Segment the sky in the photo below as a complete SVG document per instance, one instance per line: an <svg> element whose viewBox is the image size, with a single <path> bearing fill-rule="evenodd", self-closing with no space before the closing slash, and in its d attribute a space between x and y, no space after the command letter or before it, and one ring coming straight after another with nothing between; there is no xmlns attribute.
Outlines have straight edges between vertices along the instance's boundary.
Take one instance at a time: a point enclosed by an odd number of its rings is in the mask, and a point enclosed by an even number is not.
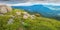
<svg viewBox="0 0 60 30"><path fill-rule="evenodd" d="M59 3L60 0L12 0L6 1L8 0L4 1L6 0L0 0L0 4L6 4L10 6L19 6L20 5L25 6L29 6L35 4L45 4L43 5L47 4L55 5L59 4L60 6L60 1ZM53 4L53 3L54 3L55 4Z"/></svg>
<svg viewBox="0 0 60 30"><path fill-rule="evenodd" d="M3 1L14 2L18 2L22 3L29 2L40 2L38 3L43 2L47 2L52 3L50 2L59 3L60 1L60 0L0 0L0 2Z"/></svg>

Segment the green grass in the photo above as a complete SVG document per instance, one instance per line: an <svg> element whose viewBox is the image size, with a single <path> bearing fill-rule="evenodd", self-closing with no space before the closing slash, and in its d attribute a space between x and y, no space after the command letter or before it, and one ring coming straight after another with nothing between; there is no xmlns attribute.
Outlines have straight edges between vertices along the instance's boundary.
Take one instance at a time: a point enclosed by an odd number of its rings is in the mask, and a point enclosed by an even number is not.
<svg viewBox="0 0 60 30"><path fill-rule="evenodd" d="M14 10L5 14L2 15L4 16L0 15L0 30L19 30L17 29L21 30L21 28L24 30L60 30L60 21L56 20L57 19L52 19L43 17L39 16L41 17L35 17L35 19L27 18L28 19L23 19L21 14L20 16L16 15L17 10L19 12L25 12L25 11L18 9L14 9ZM7 24L7 23L10 18L12 18L14 20L13 24ZM11 16L10 15L16 16L13 18ZM23 24L21 23L24 22Z"/></svg>
<svg viewBox="0 0 60 30"><path fill-rule="evenodd" d="M45 18L41 17L38 17L34 20L29 19L24 21L27 25L28 24L26 28L28 29L26 30L60 30L59 27L60 29L60 22L54 19ZM29 25L29 26L28 27L28 25Z"/></svg>

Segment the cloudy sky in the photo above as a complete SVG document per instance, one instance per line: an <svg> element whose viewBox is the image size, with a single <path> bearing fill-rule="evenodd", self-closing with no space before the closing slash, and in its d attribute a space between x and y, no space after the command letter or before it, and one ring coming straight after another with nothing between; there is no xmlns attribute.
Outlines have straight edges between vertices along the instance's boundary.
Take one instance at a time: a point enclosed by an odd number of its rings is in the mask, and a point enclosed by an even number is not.
<svg viewBox="0 0 60 30"><path fill-rule="evenodd" d="M54 2L54 3L58 2L59 4L60 0L0 0L0 2L3 1L14 2L18 2L22 3L29 2L40 2L38 3L43 2L50 2L48 3Z"/></svg>
<svg viewBox="0 0 60 30"><path fill-rule="evenodd" d="M0 0L0 2L2 4L6 3L6 4L8 4L8 5L12 5L13 7L14 5L16 6L17 5L18 6L18 5L21 5L24 6L25 5L27 6L27 5L40 4L41 3L42 4L48 3L49 4L49 3L55 3L56 4L56 3L59 3L60 6L60 0ZM51 4L52 5L52 4ZM54 4L53 5L54 5Z"/></svg>

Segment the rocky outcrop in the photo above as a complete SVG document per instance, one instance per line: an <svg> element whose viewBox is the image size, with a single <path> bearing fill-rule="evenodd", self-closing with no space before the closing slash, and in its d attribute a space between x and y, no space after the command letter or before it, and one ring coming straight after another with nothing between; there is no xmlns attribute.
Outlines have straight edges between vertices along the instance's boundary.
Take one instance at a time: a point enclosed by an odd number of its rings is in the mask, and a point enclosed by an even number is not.
<svg viewBox="0 0 60 30"><path fill-rule="evenodd" d="M12 8L10 6L4 5L0 5L0 14L2 14L12 11Z"/></svg>

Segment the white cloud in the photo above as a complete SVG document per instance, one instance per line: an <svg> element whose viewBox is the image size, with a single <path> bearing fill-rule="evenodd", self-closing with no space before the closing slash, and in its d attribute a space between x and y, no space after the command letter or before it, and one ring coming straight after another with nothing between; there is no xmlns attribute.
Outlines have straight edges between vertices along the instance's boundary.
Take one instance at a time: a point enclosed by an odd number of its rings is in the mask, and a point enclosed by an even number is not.
<svg viewBox="0 0 60 30"><path fill-rule="evenodd" d="M60 6L60 4L54 3L43 3L35 2L37 3L33 2L34 3L30 2L26 2L28 3L23 3L11 4L7 4L5 5L12 6L30 6L38 4L45 5L49 5L56 6Z"/></svg>
<svg viewBox="0 0 60 30"><path fill-rule="evenodd" d="M11 2L5 2L6 5L8 5L8 6L31 6L31 5L35 5L35 4L42 4L42 5L52 5L52 6L60 6L60 3L49 3L51 0L49 1L49 0L43 0L43 1L42 0L23 0L24 3L21 3L21 2L17 1L16 5L15 2L12 1L12 3ZM14 3L12 4L12 3ZM22 1L22 0L21 0ZM57 0L58 1L58 0ZM48 1L48 2L47 2Z"/></svg>

